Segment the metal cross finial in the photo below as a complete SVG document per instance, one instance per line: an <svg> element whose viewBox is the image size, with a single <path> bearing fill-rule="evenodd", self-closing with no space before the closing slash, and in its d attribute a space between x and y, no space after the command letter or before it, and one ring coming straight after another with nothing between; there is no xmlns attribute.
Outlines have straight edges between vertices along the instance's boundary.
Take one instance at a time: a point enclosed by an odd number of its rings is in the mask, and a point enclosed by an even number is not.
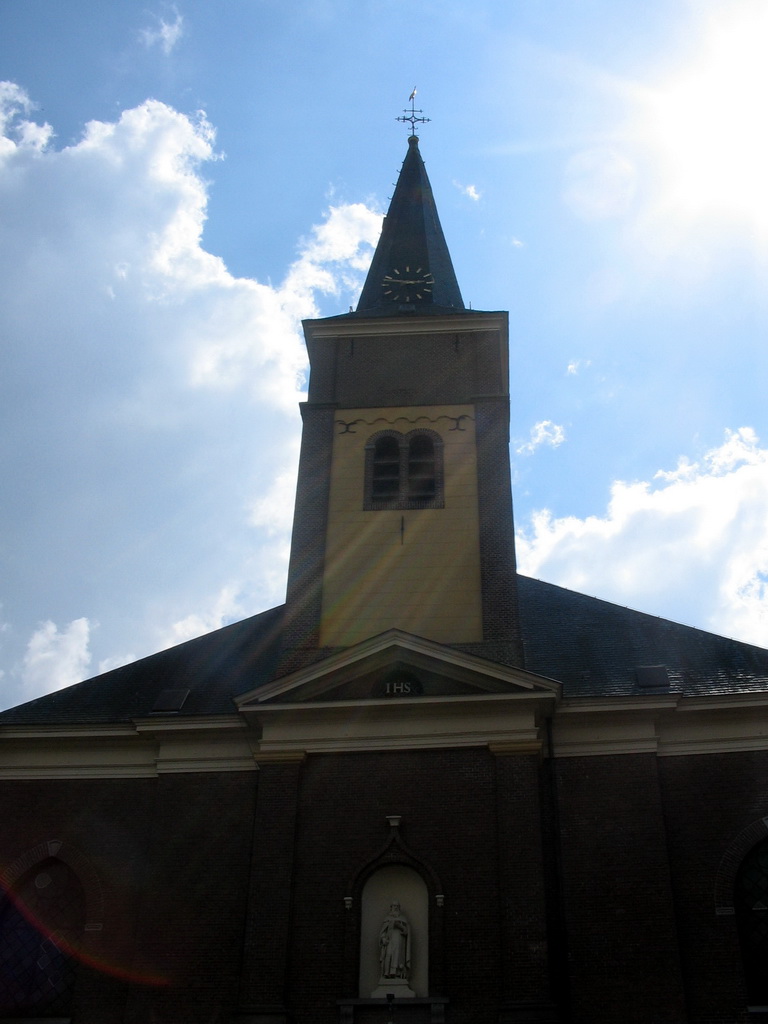
<svg viewBox="0 0 768 1024"><path fill-rule="evenodd" d="M410 110L406 108L403 112L403 116L396 117L396 121L407 122L411 124L411 135L415 135L416 128L416 124L429 122L432 119L421 116L415 116L424 113L421 109L415 108L416 86L408 97L411 104Z"/></svg>

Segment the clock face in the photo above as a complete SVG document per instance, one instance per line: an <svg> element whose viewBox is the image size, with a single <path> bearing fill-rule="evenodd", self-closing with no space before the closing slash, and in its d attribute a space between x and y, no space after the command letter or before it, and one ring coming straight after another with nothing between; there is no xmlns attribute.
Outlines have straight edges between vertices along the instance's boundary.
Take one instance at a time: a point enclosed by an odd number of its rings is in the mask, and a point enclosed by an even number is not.
<svg viewBox="0 0 768 1024"><path fill-rule="evenodd" d="M407 265L402 268L394 268L390 274L385 275L382 285L384 295L390 300L407 303L431 297L431 293L434 279L432 274L424 271L422 267L412 268Z"/></svg>

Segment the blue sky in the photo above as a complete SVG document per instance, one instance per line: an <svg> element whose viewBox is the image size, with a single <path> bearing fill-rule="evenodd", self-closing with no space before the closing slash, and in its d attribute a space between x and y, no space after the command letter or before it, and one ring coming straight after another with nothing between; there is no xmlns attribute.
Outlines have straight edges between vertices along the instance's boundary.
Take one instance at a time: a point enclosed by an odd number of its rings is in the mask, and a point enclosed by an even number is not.
<svg viewBox="0 0 768 1024"><path fill-rule="evenodd" d="M12 705L282 601L306 368L300 318L344 312L355 302L405 149L407 132L396 120L415 84L426 116L421 144L464 298L476 308L510 310L513 478L520 568L543 579L753 643L768 644L768 426L767 404L768 146L763 125L768 85L768 13L763 2L650 0L641 6L621 0L427 0L413 5L395 0L181 0L177 2L0 0L0 430L0 705Z"/></svg>

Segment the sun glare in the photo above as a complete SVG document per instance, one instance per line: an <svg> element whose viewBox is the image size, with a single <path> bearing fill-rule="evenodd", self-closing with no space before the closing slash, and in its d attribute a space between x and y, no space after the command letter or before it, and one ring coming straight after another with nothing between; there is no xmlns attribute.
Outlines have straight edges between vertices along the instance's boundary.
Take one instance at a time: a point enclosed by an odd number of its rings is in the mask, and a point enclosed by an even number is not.
<svg viewBox="0 0 768 1024"><path fill-rule="evenodd" d="M661 151L661 163L668 191L665 205L691 218L712 214L749 221L757 228L768 232L768 9L763 1L758 5L733 5L728 16L711 22L699 61L657 90L652 103L652 132Z"/></svg>

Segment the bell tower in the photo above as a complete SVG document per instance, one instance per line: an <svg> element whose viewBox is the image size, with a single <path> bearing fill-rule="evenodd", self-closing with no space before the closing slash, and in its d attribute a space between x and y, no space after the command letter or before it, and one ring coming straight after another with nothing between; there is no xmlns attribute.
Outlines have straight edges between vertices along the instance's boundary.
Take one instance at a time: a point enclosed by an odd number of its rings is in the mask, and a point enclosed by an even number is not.
<svg viewBox="0 0 768 1024"><path fill-rule="evenodd" d="M413 133L356 311L347 314L303 323L311 370L308 400L302 406L303 433L287 595L289 647L295 652L344 648L394 628L513 665L523 665L517 610L513 522L508 450L509 417L507 313L469 311L464 305L416 137Z"/></svg>

